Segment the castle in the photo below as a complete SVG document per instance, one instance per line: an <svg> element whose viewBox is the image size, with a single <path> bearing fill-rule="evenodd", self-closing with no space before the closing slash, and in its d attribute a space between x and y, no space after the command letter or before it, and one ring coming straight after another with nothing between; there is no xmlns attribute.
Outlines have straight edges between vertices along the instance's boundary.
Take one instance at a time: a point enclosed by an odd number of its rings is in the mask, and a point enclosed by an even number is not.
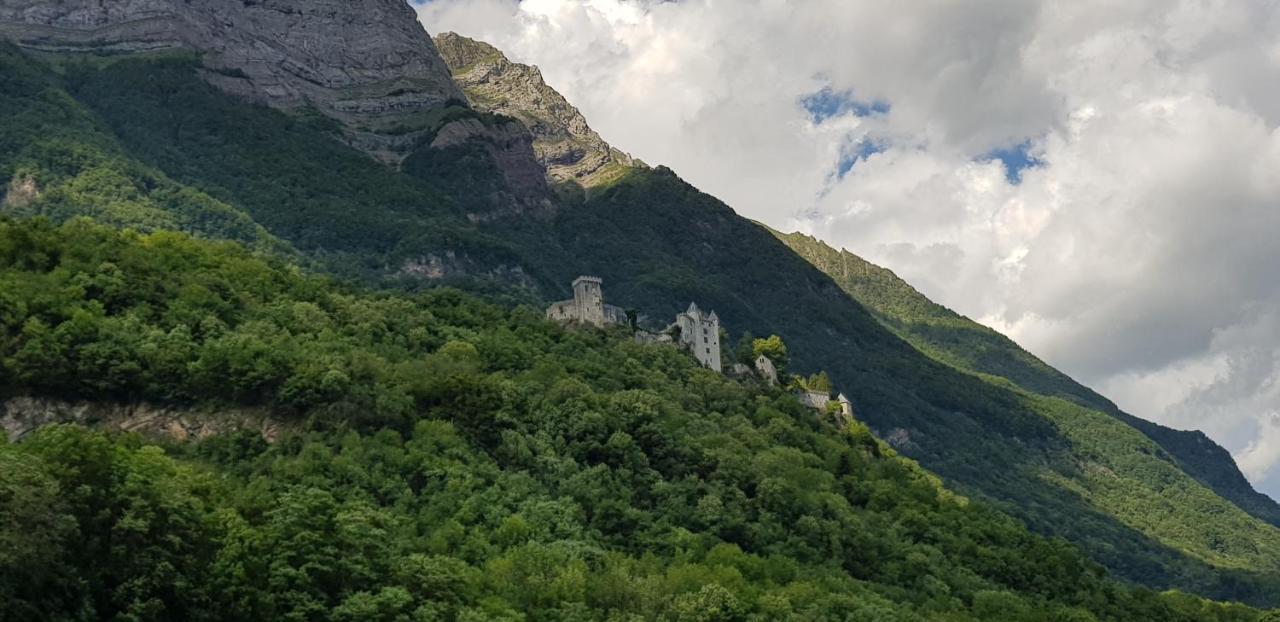
<svg viewBox="0 0 1280 622"><path fill-rule="evenodd" d="M623 308L603 303L602 278L591 276L580 276L572 282L574 299L553 303L546 310L546 316L549 320L566 323L604 327L610 325L630 325L637 341L645 343L677 343L688 350L703 366L718 372L723 371L720 336L720 321L715 311L705 313L693 302L685 312L677 315L674 323L661 332L652 332L636 326L636 318L630 316ZM800 403L821 413L835 412L829 391L799 389L794 394ZM770 386L777 386L780 381L777 368L768 357L761 355L756 358L754 370L761 380ZM837 414L846 420L853 420L852 402L841 392L836 399L839 406ZM731 373L742 375L751 373L751 368L739 364L732 366Z"/></svg>
<svg viewBox="0 0 1280 622"><path fill-rule="evenodd" d="M676 322L661 333L652 333L637 328L637 339L646 342L664 343L673 341L669 334L678 328L679 344L688 349L703 366L718 371L722 371L719 318L713 310L710 314L703 314L696 304L691 304L687 311L676 316ZM581 276L573 281L573 299L553 303L546 309L546 317L554 321L603 327L607 325L626 325L631 322L625 309L604 303L601 278L592 276Z"/></svg>
<svg viewBox="0 0 1280 622"><path fill-rule="evenodd" d="M572 286L574 295L573 299L554 303L547 308L546 315L549 320L565 322L577 322L603 328L606 324L627 324L628 320L625 310L617 306L604 304L602 290L603 279L592 276L581 276L573 281Z"/></svg>
<svg viewBox="0 0 1280 622"><path fill-rule="evenodd" d="M679 328L679 340L682 345L690 349L696 359L706 367L718 371L722 370L720 342L720 327L718 315L713 311L708 315L704 315L696 304L692 303L687 311L676 316L676 324Z"/></svg>

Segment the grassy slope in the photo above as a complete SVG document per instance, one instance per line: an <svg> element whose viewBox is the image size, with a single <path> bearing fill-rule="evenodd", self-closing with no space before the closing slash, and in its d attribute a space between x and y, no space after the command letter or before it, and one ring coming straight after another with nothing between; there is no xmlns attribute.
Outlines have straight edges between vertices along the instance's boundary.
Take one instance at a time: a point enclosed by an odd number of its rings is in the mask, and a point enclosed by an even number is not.
<svg viewBox="0 0 1280 622"><path fill-rule="evenodd" d="M888 270L870 263L845 250L836 250L811 237L801 234L774 233L787 245L836 281L843 289L873 312L887 326L927 354L964 370L1009 379L1021 388L1043 395L1063 398L1086 408L1106 413L1145 434L1176 459L1179 466L1198 481L1254 516L1273 525L1280 526L1280 505L1251 487L1227 452L1200 432L1175 430L1122 413L1112 402L1047 365L1004 336L929 300Z"/></svg>
<svg viewBox="0 0 1280 622"><path fill-rule="evenodd" d="M1069 537L1123 576L1157 586L1181 585L1213 595L1262 601L1274 595L1277 548L1272 531L1261 530L1211 494L1205 497L1258 552L1253 556L1194 549L1141 526L1141 531L1071 487L1087 483L1069 437L1039 397L996 385L923 356L892 333L830 280L763 230L664 170L638 171L586 200L561 205L554 220L515 219L476 228L460 218L468 187L425 152L406 162L407 175L387 171L338 144L322 125L235 102L203 85L182 62L131 60L69 74L70 92L133 158L191 189L243 210L275 234L340 273L371 275L415 254L457 248L492 265L518 264L547 299L560 296L572 277L588 271L604 275L610 300L665 319L692 301L717 310L731 330L782 334L792 347L798 370L830 370L840 389L852 396L861 416L882 432L904 430L911 440L904 450L967 491L991 499L1041 532ZM1196 529L1200 514L1176 512L1168 519L1180 529ZM1215 572L1203 560L1221 561L1232 571ZM485 162L462 171L482 178Z"/></svg>

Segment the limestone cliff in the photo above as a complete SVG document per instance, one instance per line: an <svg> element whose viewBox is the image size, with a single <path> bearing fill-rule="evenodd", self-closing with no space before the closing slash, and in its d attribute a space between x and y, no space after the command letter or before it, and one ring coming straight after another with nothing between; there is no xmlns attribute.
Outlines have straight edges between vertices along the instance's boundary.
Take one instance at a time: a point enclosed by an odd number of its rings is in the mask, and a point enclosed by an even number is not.
<svg viewBox="0 0 1280 622"><path fill-rule="evenodd" d="M617 177L628 167L640 165L628 155L611 147L588 125L584 117L563 96L546 84L539 70L533 66L512 62L491 45L452 33L435 36L435 45L473 108L519 119L533 135L533 149L552 180L557 182L574 181L586 187L602 184Z"/></svg>
<svg viewBox="0 0 1280 622"><path fill-rule="evenodd" d="M341 122L343 140L388 164L399 165L411 152L444 133L452 144L467 141L481 144L500 168L517 206L543 205L547 186L524 129L450 121L441 126L441 108L467 108L465 98L407 1L403 0L0 0L0 39L8 39L30 51L101 56L179 50L197 52L203 60L202 77L219 88L252 101L284 109L313 108Z"/></svg>
<svg viewBox="0 0 1280 622"><path fill-rule="evenodd" d="M214 409L197 409L161 406L143 403L129 404L85 401L70 402L62 400L25 397L15 397L0 400L0 434L15 442L45 425L74 424L114 431L133 432L151 438L179 441L204 438L235 431L255 431L270 443L288 425L266 412L234 408Z"/></svg>
<svg viewBox="0 0 1280 622"><path fill-rule="evenodd" d="M183 0L0 0L0 34L26 48L46 51L109 54L178 49L187 49L204 53L211 80L227 90L282 108L310 105L344 121L363 122L393 113L405 114L438 107L463 98L411 8L402 0L202 0L198 2Z"/></svg>

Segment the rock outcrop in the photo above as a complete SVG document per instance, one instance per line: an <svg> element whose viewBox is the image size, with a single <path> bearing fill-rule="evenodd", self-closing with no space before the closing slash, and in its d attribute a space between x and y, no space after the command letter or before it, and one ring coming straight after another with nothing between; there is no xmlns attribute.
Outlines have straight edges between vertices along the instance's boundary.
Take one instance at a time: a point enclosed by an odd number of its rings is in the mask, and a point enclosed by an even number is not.
<svg viewBox="0 0 1280 622"><path fill-rule="evenodd" d="M12 179L6 188L0 188L0 209L9 208L23 208L39 198L40 192L33 176L19 174Z"/></svg>
<svg viewBox="0 0 1280 622"><path fill-rule="evenodd" d="M349 123L379 120L389 114L405 114L439 107L452 100L464 100L426 32L418 23L413 9L403 0L109 0L0 0L0 34L26 48L45 51L111 54L183 49L202 53L212 81L224 89L276 107L312 106Z"/></svg>
<svg viewBox="0 0 1280 622"><path fill-rule="evenodd" d="M507 209L499 209L482 214L467 214L474 221L486 221L514 212L521 212L528 208L547 207L548 192L544 168L536 158L533 139L525 126L515 120L500 118L487 123L475 118L463 118L446 123L437 130L431 140L430 147L439 150L471 144L478 146L489 154L502 177L505 185L514 200Z"/></svg>
<svg viewBox="0 0 1280 622"><path fill-rule="evenodd" d="M166 51L191 51L201 55L203 78L228 93L280 109L312 108L341 122L342 138L350 145L396 167L424 144L473 142L488 152L502 171L511 197L496 211L510 213L546 205L547 189L542 169L534 155L531 139L523 128L452 121L441 126L441 108L468 108L465 97L407 0L0 0L0 37L31 51L66 54L118 55Z"/></svg>
<svg viewBox="0 0 1280 622"><path fill-rule="evenodd" d="M286 425L263 413L249 410L225 409L215 411L197 410L141 404L117 404L101 402L75 402L25 397L16 397L0 401L0 433L7 435L9 441L17 441L45 425L74 424L115 431L135 432L149 437L178 441L203 438L235 431L255 431L267 442L273 442Z"/></svg>
<svg viewBox="0 0 1280 622"><path fill-rule="evenodd" d="M452 33L435 36L436 47L473 108L515 118L521 121L533 136L533 149L552 182L570 181L589 187L606 183L639 163L626 154L611 147L588 125L584 117L563 96L546 84L539 70L533 66L512 62L491 45Z"/></svg>

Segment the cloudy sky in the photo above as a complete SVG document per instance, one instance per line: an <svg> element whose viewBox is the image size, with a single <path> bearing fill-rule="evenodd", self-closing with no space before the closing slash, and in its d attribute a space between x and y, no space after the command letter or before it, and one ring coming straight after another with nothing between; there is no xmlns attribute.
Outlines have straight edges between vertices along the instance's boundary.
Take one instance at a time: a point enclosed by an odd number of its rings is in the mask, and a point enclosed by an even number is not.
<svg viewBox="0 0 1280 622"><path fill-rule="evenodd" d="M884 2L877 0L432 0L419 8L423 23L433 33L451 30L491 42L517 61L535 64L610 143L653 164L664 164L745 215L785 230L803 230L892 269L934 299L1006 333L1052 364L1104 393L1134 414L1180 428L1200 428L1229 449L1257 488L1280 499L1280 131L1280 7L1275 0L999 0Z"/></svg>

